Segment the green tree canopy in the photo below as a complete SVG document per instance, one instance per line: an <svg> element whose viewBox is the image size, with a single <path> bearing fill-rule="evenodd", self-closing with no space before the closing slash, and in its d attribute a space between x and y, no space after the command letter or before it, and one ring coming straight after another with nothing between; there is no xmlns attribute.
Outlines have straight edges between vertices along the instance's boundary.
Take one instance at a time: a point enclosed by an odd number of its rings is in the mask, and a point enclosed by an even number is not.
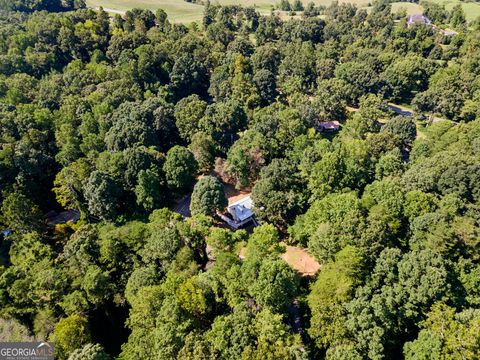
<svg viewBox="0 0 480 360"><path fill-rule="evenodd" d="M163 166L168 186L175 191L186 191L193 185L198 167L197 163L192 153L187 148L177 145L170 149L167 153L164 165Z"/></svg>
<svg viewBox="0 0 480 360"><path fill-rule="evenodd" d="M196 183L194 187L191 199L190 210L193 215L201 214L213 216L216 214L216 211L222 211L227 205L227 200L225 196L225 192L222 184L215 177L209 176L205 176Z"/></svg>

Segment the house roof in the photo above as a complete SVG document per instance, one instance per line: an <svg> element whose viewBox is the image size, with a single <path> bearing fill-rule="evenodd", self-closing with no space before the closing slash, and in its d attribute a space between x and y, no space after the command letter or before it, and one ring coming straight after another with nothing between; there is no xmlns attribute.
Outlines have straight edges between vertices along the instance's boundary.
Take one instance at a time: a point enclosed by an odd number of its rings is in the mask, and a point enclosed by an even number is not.
<svg viewBox="0 0 480 360"><path fill-rule="evenodd" d="M237 218L241 221L245 220L253 216L253 212L252 210L253 204L252 200L250 196L248 196L236 202L231 204L228 208L228 210L230 213L234 212Z"/></svg>
<svg viewBox="0 0 480 360"><path fill-rule="evenodd" d="M49 225L55 225L62 224L66 223L70 221L74 223L76 223L80 218L80 212L77 210L70 209L72 210L68 210L58 213L54 211L51 211L45 215L46 218Z"/></svg>
<svg viewBox="0 0 480 360"><path fill-rule="evenodd" d="M340 123L337 121L328 121L324 122L320 122L319 124L319 128L327 130L332 130L337 129L340 127Z"/></svg>
<svg viewBox="0 0 480 360"><path fill-rule="evenodd" d="M420 23L430 25L432 21L422 14L413 14L415 15L410 15L408 18L408 22L411 23Z"/></svg>

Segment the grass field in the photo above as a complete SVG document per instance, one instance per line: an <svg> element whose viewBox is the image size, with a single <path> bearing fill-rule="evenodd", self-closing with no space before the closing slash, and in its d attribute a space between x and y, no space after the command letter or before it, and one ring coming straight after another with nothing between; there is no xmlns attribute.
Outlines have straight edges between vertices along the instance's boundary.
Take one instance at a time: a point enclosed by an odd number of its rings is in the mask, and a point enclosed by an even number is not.
<svg viewBox="0 0 480 360"><path fill-rule="evenodd" d="M170 21L175 22L188 23L196 21L201 21L203 14L203 6L187 2L183 0L86 0L88 6L95 8L102 6L108 11L113 12L122 12L134 8L144 8L154 11L160 8L164 9L169 16ZM229 5L236 4L244 6L254 6L260 13L265 14L269 12L272 6L279 2L278 0L212 0L211 3L219 3L223 5ZM456 4L461 3L466 15L467 21L471 21L480 16L480 3L476 2L460 2L460 0L430 0L440 4L444 4L447 10L451 10ZM422 13L422 8L418 4L407 2L393 2L391 11L396 12L403 8L409 14ZM353 2L359 7L367 8L372 0L339 0L339 3ZM312 0L317 5L329 6L333 0ZM306 4L309 0L302 1Z"/></svg>
<svg viewBox="0 0 480 360"><path fill-rule="evenodd" d="M480 3L476 2L461 2L458 0L430 0L430 1L445 5L445 8L450 11L456 4L461 3L466 16L466 18L468 22L472 21L477 18L480 14Z"/></svg>
<svg viewBox="0 0 480 360"><path fill-rule="evenodd" d="M189 23L195 21L201 21L203 14L203 6L187 2L183 0L86 0L87 6L94 8L101 6L108 12L123 12L135 8L141 8L148 9L155 11L159 8L164 9L167 13L171 22ZM210 0L213 4L218 3L222 5L233 5L252 6L256 8L260 13L265 14L269 13L271 8L280 1L278 0ZM369 4L369 0L339 0L339 3L355 2L360 7L364 7ZM327 6L331 4L333 0L312 0L317 5L322 5ZM310 0L305 0L304 3L310 2Z"/></svg>
<svg viewBox="0 0 480 360"><path fill-rule="evenodd" d="M415 3L407 2L394 2L396 3L392 3L392 12L395 13L399 12L400 10L405 9L407 14L407 15L411 15L415 14L422 13L423 10L421 6Z"/></svg>
<svg viewBox="0 0 480 360"><path fill-rule="evenodd" d="M203 15L203 6L191 3L181 0L86 0L87 6L94 8L101 6L108 12L111 10L124 11L136 8L150 9L154 12L160 8L164 9L167 13L171 22L189 23L201 20Z"/></svg>

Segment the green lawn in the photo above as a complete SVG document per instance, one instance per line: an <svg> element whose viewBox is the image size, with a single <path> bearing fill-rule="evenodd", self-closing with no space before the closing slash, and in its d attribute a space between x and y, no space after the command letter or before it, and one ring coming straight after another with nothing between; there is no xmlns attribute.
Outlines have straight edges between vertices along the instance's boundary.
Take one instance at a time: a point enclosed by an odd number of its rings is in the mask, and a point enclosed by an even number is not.
<svg viewBox="0 0 480 360"><path fill-rule="evenodd" d="M102 6L108 11L109 9L113 10L124 11L134 8L140 8L149 9L154 12L159 8L164 9L167 13L171 22L177 22L188 23L201 20L203 15L203 6L191 3L181 0L86 0L87 6L95 8Z"/></svg>
<svg viewBox="0 0 480 360"><path fill-rule="evenodd" d="M213 3L219 3L222 5L241 5L247 7L251 6L255 7L260 10L270 10L271 6L272 6L279 2L276 0L219 0L217 1L210 1Z"/></svg>
<svg viewBox="0 0 480 360"><path fill-rule="evenodd" d="M415 3L407 2L395 2L391 4L393 13L396 13L405 8L407 15L411 15L420 13L424 12L421 6Z"/></svg>
<svg viewBox="0 0 480 360"><path fill-rule="evenodd" d="M444 4L447 10L451 10L455 5L459 3L462 4L462 7L465 13L467 21L469 22L475 20L479 15L480 17L480 3L476 2L463 2L459 0L430 0L439 4Z"/></svg>

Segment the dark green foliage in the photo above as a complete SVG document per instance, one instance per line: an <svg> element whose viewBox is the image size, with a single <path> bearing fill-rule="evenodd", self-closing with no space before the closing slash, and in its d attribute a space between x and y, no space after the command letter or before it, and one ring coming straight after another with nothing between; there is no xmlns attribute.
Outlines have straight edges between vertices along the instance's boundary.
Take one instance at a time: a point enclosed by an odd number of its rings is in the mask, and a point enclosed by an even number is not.
<svg viewBox="0 0 480 360"><path fill-rule="evenodd" d="M277 92L276 90L275 77L273 73L267 69L261 69L256 72L253 78L253 81L259 90L259 94L263 103L267 104L272 102L275 97Z"/></svg>
<svg viewBox="0 0 480 360"><path fill-rule="evenodd" d="M111 126L105 136L105 142L109 150L114 151L122 150L136 146L157 146L163 149L168 149L170 145L174 143L176 132L173 115L173 109L160 98L151 98L142 103L124 103L114 112L111 115L107 121Z"/></svg>
<svg viewBox="0 0 480 360"><path fill-rule="evenodd" d="M318 201L314 202L305 215L297 217L295 224L290 228L290 232L295 241L306 244L308 240L308 246L313 254L321 261L325 261L329 259L333 259L334 255L344 247L348 245L361 245L356 243L360 241L362 232L365 228L365 222L364 211L359 200L354 193L345 193L343 194L335 194L329 195ZM374 248L372 243L369 247Z"/></svg>
<svg viewBox="0 0 480 360"><path fill-rule="evenodd" d="M294 272L286 263L279 259L263 260L258 272L258 277L254 283L250 286L250 292L260 306L269 308L275 311L281 310L285 311L296 294L298 289L298 281Z"/></svg>
<svg viewBox="0 0 480 360"><path fill-rule="evenodd" d="M466 25L466 23L465 14L463 9L460 4L456 4L453 8L450 14L450 24L455 28L461 28Z"/></svg>
<svg viewBox="0 0 480 360"><path fill-rule="evenodd" d="M295 177L293 167L287 160L282 160L276 159L269 165L261 170L260 179L253 188L252 197L255 204L256 212L260 218L273 223L283 228L294 220L295 217L302 208L302 204L303 196L299 180ZM284 176L289 173L291 176Z"/></svg>
<svg viewBox="0 0 480 360"><path fill-rule="evenodd" d="M187 149L177 145L168 151L163 168L167 181L168 186L175 191L183 191L188 189L193 185L198 166L193 154Z"/></svg>
<svg viewBox="0 0 480 360"><path fill-rule="evenodd" d="M165 199L165 195L161 191L165 189L164 184L162 180L156 171L147 169L148 170L141 170L138 174L138 182L135 188L135 193L137 205L141 206L146 212L150 212L155 209L160 207L160 206Z"/></svg>
<svg viewBox="0 0 480 360"><path fill-rule="evenodd" d="M200 179L195 185L192 195L190 207L190 210L193 215L202 214L212 216L216 215L216 211L222 211L228 205L223 186L215 177L207 176Z"/></svg>
<svg viewBox="0 0 480 360"><path fill-rule="evenodd" d="M382 127L382 131L389 132L398 137L398 138L404 146L411 144L416 137L417 133L415 124L411 118L405 117L395 117Z"/></svg>
<svg viewBox="0 0 480 360"><path fill-rule="evenodd" d="M285 11L290 11L291 9L291 5L289 1L287 0L281 0L278 6L280 10Z"/></svg>
<svg viewBox="0 0 480 360"><path fill-rule="evenodd" d="M207 109L204 117L200 121L200 128L212 137L217 143L217 145L220 149L225 150L232 144L238 132L244 130L247 124L247 120L245 112L241 105L237 100L232 99L227 102L221 102L210 105Z"/></svg>
<svg viewBox="0 0 480 360"><path fill-rule="evenodd" d="M327 349L341 342L347 335L347 332L344 326L347 314L344 305L354 297L354 289L361 283L364 273L364 267L365 265L363 256L357 248L351 246L347 246L335 255L335 261L325 266L322 270L312 288L308 298L309 306L312 312L311 325L309 333L316 342L318 347Z"/></svg>
<svg viewBox="0 0 480 360"><path fill-rule="evenodd" d="M193 137L193 135L199 131L200 125L199 123L205 112L207 104L206 102L201 100L197 95L192 95L179 100L175 106L175 113L176 125L182 138L188 141Z"/></svg>
<svg viewBox="0 0 480 360"><path fill-rule="evenodd" d="M61 359L67 359L71 353L78 349L82 348L84 344L88 343L90 340L90 334L88 326L88 322L85 317L77 315L72 315L62 319L56 324L53 336L56 346L56 356Z"/></svg>
<svg viewBox="0 0 480 360"><path fill-rule="evenodd" d="M370 92L375 92L378 85L377 75L369 64L362 62L351 61L342 64L336 67L335 72L335 77L340 79L346 82L352 86L352 95L351 103L357 104L360 97Z"/></svg>
<svg viewBox="0 0 480 360"><path fill-rule="evenodd" d="M59 11L68 11L76 9L84 8L86 6L84 1L79 0L71 1L47 1L43 0L37 1L23 1L3 0L0 4L0 9L8 11L16 11L29 12L45 10L54 12Z"/></svg>
<svg viewBox="0 0 480 360"><path fill-rule="evenodd" d="M402 102L406 102L410 100L415 92L423 91L427 88L429 75L433 73L434 69L434 65L420 57L413 57L413 56L395 62L385 69L382 75L383 80L386 85L386 95L395 101Z"/></svg>
<svg viewBox="0 0 480 360"><path fill-rule="evenodd" d="M203 94L203 93L208 87L208 80L205 67L199 61L194 59L191 55L185 54L177 59L174 64L170 77L173 85L179 94L184 95L195 93Z"/></svg>
<svg viewBox="0 0 480 360"><path fill-rule="evenodd" d="M304 7L301 0L295 0L293 4L292 9L294 11L303 11L304 9Z"/></svg>
<svg viewBox="0 0 480 360"><path fill-rule="evenodd" d="M203 132L198 132L193 135L189 148L189 149L193 154L198 164L199 171L203 173L208 173L212 166L214 162L215 148L215 142L211 136Z"/></svg>
<svg viewBox="0 0 480 360"><path fill-rule="evenodd" d="M448 12L446 11L444 6L433 2L426 1L421 3L424 8L424 14L435 23L444 23L448 16Z"/></svg>
<svg viewBox="0 0 480 360"><path fill-rule="evenodd" d="M121 189L109 175L98 171L96 171L91 173L90 177L84 186L85 197L88 203L88 209L91 214L104 220L110 220L114 219L120 206L119 202L121 194Z"/></svg>
<svg viewBox="0 0 480 360"><path fill-rule="evenodd" d="M348 317L346 323L353 336L356 346L360 353L372 358L380 357L391 349L405 332L410 331L421 321L425 318L425 314L433 303L441 299L448 290L445 262L442 258L430 251L412 252L402 255L399 249L386 249L379 256L369 282L357 292L356 298L347 305Z"/></svg>
<svg viewBox="0 0 480 360"><path fill-rule="evenodd" d="M441 4L420 4L434 25L409 25L403 13L392 14L389 1L373 1L368 12L351 4L332 3L329 7L284 0L276 4L287 13L262 15L253 7L204 4L203 26L171 23L164 11L133 9L111 19L104 10L83 9L83 1L0 1L0 39L0 340L53 340L58 359L257 359L394 359L479 359L480 251L480 114L478 21L467 25L461 4L448 11ZM258 226L234 231L214 215L228 206L226 197L250 194ZM445 34L446 28L454 28L458 34Z"/></svg>
<svg viewBox="0 0 480 360"><path fill-rule="evenodd" d="M6 226L16 232L23 233L27 233L33 231L41 231L44 226L44 222L43 215L40 210L39 207L24 195L20 193L11 193L4 197L1 206L1 214L0 221Z"/></svg>

